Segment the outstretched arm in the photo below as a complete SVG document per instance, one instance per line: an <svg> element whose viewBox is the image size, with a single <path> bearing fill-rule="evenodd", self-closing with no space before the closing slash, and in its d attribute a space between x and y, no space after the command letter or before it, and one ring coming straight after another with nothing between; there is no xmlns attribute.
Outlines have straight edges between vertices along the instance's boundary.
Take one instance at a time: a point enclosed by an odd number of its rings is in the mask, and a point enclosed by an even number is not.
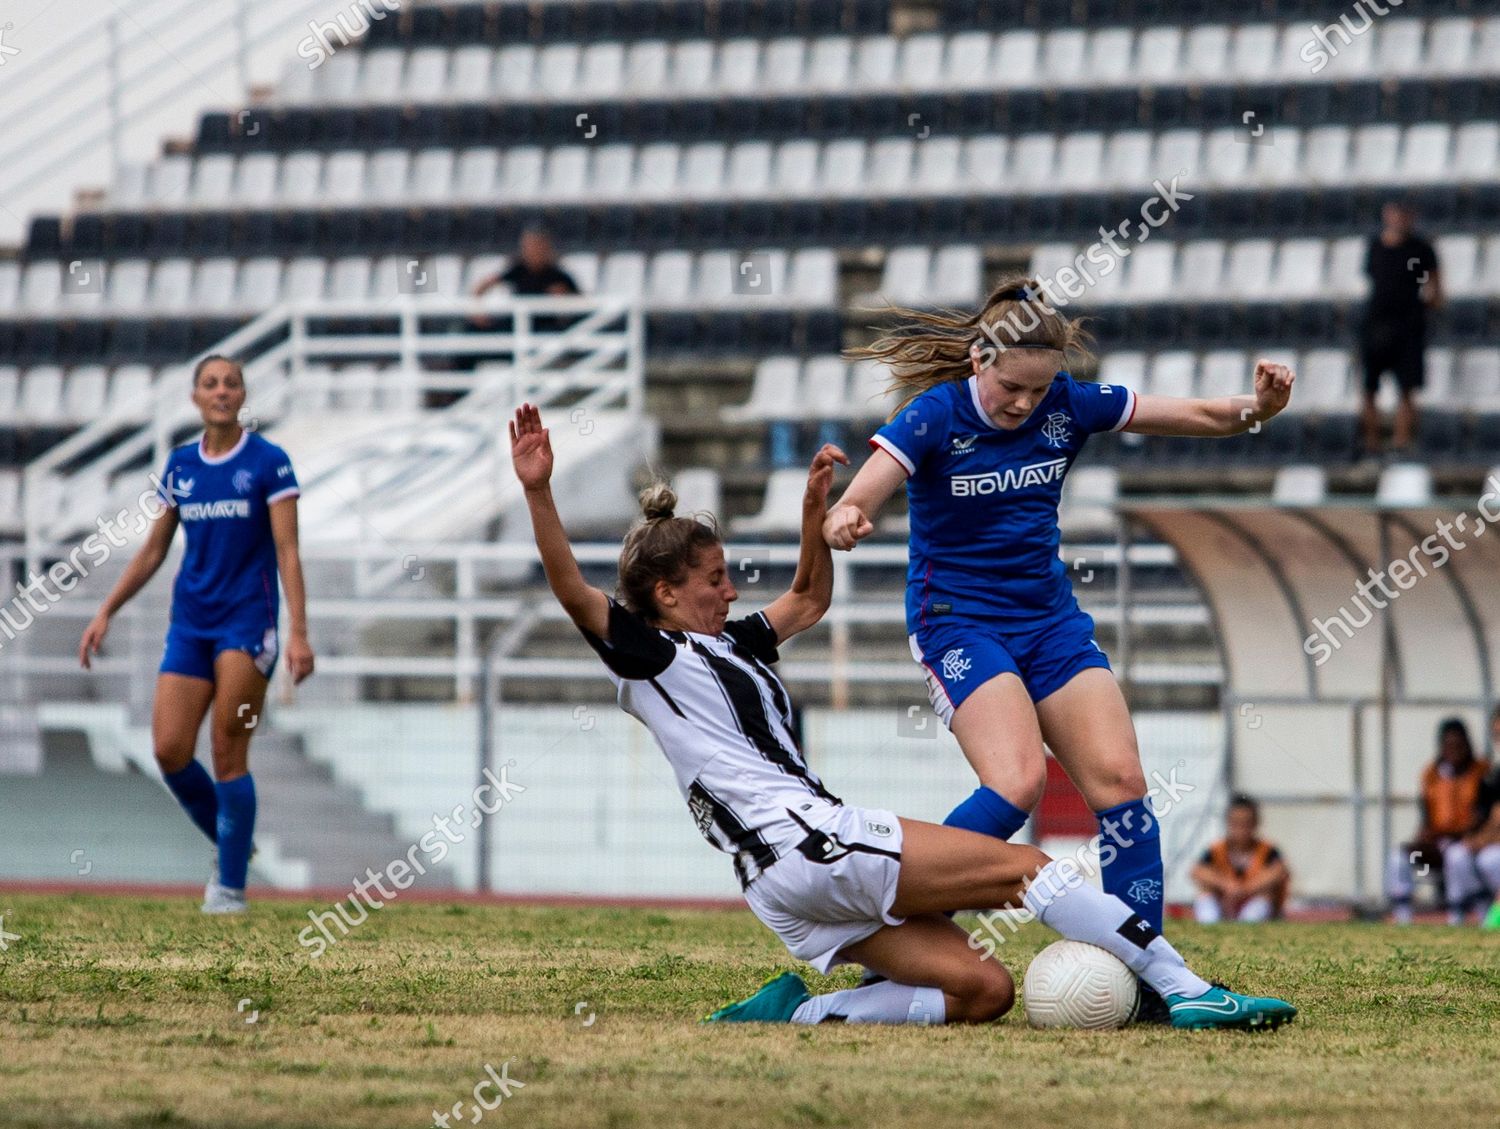
<svg viewBox="0 0 1500 1129"><path fill-rule="evenodd" d="M813 459L803 501L800 550L798 566L790 589L770 604L764 612L780 643L816 624L827 611L831 601L833 582L831 554L823 536L823 526L827 510L827 497L832 481L834 463L849 465L849 458L837 447L826 443Z"/></svg>
<svg viewBox="0 0 1500 1129"><path fill-rule="evenodd" d="M542 426L538 409L528 403L519 408L509 427L513 466L525 492L535 539L550 589L575 624L602 639L608 639L608 598L604 592L587 584L573 554L550 491L553 462L549 431Z"/></svg>
<svg viewBox="0 0 1500 1129"><path fill-rule="evenodd" d="M1210 399L1182 398L1147 395L1138 396L1134 417L1124 431L1149 435L1196 437L1223 437L1243 433L1272 418L1287 406L1295 376L1288 366L1261 360L1256 363L1253 394Z"/></svg>
<svg viewBox="0 0 1500 1129"><path fill-rule="evenodd" d="M822 532L825 541L830 547L844 551L851 550L856 543L874 532L874 521L880 510L907 477L907 470L883 448L875 451L856 475L824 522Z"/></svg>
<svg viewBox="0 0 1500 1129"><path fill-rule="evenodd" d="M91 658L98 654L107 634L112 617L150 580L166 558L179 523L177 511L173 508L165 508L151 519L145 542L128 564L82 636L79 649L80 664L85 669L91 669Z"/></svg>

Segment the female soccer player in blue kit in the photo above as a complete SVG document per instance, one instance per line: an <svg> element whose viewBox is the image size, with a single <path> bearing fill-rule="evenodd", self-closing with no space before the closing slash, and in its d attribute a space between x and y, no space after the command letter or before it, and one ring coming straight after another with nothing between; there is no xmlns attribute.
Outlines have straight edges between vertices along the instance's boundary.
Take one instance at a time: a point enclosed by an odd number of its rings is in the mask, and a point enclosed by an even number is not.
<svg viewBox="0 0 1500 1129"><path fill-rule="evenodd" d="M174 584L171 617L153 708L153 745L167 784L197 826L218 846L218 870L205 890L205 913L242 913L256 811L255 787L248 768L248 749L280 649L278 575L287 592L290 617L287 657L295 683L311 674L315 659L307 638L304 584L298 548L297 482L286 452L237 422L247 394L240 364L221 356L209 356L195 367L191 397L205 422L202 438L171 451L157 494L165 507L151 522L144 545L129 564L82 636L79 655L85 669L103 642L112 616L147 583L164 561L179 523L185 529L186 551ZM197 733L211 707L214 780L194 758Z"/></svg>
<svg viewBox="0 0 1500 1129"><path fill-rule="evenodd" d="M826 520L823 533L830 547L846 551L872 532L880 509L905 481L910 512L910 551L906 598L907 625L913 657L925 668L932 705L957 738L981 785L948 816L947 824L1009 840L1044 792L1044 740L1088 801L1115 852L1104 852L1103 887L1130 905L1159 932L1163 916L1163 873L1158 826L1149 806L1132 720L1088 615L1079 608L1059 554L1058 505L1065 476L1090 433L1113 431L1172 436L1227 436L1247 431L1286 407L1294 378L1287 366L1261 361L1255 367L1253 394L1214 400L1140 396L1129 388L1076 381L1066 370L1067 359L1087 359L1086 335L1046 301L1039 282L1022 278L1002 283L972 318L897 309L909 324L854 354L888 363L907 401L870 441L874 450Z"/></svg>

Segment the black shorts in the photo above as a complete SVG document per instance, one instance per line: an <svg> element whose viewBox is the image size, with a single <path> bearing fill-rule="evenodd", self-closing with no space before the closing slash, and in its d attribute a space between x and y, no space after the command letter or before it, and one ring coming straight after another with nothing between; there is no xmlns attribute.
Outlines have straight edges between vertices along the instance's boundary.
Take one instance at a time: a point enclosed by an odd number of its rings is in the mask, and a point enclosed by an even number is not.
<svg viewBox="0 0 1500 1129"><path fill-rule="evenodd" d="M1381 378L1386 371L1393 372L1402 393L1412 393L1425 385L1425 326L1399 320L1384 320L1367 323L1362 332L1360 347L1365 391L1372 396L1378 393Z"/></svg>

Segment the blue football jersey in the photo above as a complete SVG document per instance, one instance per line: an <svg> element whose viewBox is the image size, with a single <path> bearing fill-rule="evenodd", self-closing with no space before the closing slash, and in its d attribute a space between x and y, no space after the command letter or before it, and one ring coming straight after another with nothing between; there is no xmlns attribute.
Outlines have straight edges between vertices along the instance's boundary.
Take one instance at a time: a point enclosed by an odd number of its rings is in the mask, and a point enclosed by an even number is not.
<svg viewBox="0 0 1500 1129"><path fill-rule="evenodd" d="M1038 620L1077 607L1059 551L1057 512L1065 475L1091 433L1123 429L1134 415L1135 395L1126 387L1080 382L1062 371L1028 419L1014 431L997 427L980 408L976 379L946 382L919 395L870 439L871 446L886 451L907 469L910 522L909 561L906 606L908 631L914 631L934 615L948 614L1010 620Z"/></svg>
<svg viewBox="0 0 1500 1129"><path fill-rule="evenodd" d="M205 631L237 620L264 615L268 627L276 623L279 607L276 557L268 506L300 493L287 453L257 434L245 430L235 448L220 457L205 457L200 440L174 449L169 456L157 495L176 510L186 538L186 552L173 586L172 621Z"/></svg>

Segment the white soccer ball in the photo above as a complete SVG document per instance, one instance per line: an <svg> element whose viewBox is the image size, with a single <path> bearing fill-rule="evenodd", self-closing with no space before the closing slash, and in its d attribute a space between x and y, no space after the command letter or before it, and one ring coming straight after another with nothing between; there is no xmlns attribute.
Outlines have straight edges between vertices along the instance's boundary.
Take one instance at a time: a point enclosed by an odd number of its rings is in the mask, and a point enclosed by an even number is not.
<svg viewBox="0 0 1500 1129"><path fill-rule="evenodd" d="M1125 964L1102 948L1082 942L1061 939L1041 951L1028 966L1023 983L1023 997L1029 1024L1035 1028L1113 1029L1125 1026L1135 1017L1139 1002L1138 980Z"/></svg>

